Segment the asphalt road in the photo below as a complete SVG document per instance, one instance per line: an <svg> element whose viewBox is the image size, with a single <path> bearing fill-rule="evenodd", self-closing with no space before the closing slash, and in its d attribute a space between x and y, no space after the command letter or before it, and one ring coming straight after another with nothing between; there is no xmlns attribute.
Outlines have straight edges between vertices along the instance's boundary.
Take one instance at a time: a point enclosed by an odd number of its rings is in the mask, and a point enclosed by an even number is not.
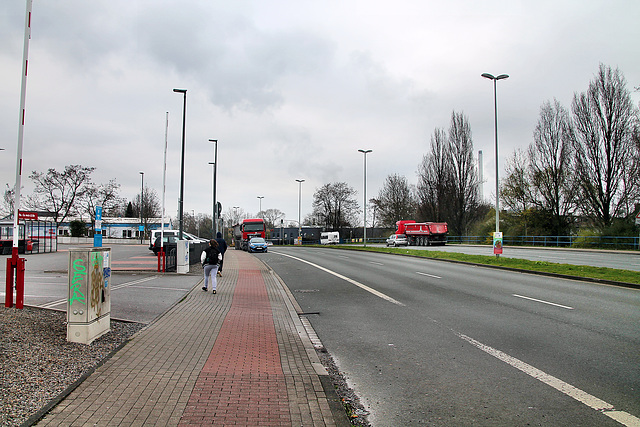
<svg viewBox="0 0 640 427"><path fill-rule="evenodd" d="M111 278L111 318L148 323L164 312L189 292L201 279L201 274L178 275L174 273L158 274L153 269L158 263L146 244L140 245L111 245L111 262L113 271ZM58 252L50 253L20 255L26 259L24 304L66 311L67 307L69 248L79 245L58 245ZM4 305L6 271L6 255L0 257L0 297Z"/></svg>
<svg viewBox="0 0 640 427"><path fill-rule="evenodd" d="M535 261L545 261L564 264L583 265L640 271L640 251L606 251L582 249L564 249L536 247L513 247L505 246L502 257L525 259ZM493 246L465 245L446 245L444 246L430 246L426 247L416 246L410 246L409 249L418 249L428 251L439 251L456 252L474 255L484 255L493 256ZM385 247L385 244L372 244L368 246Z"/></svg>
<svg viewBox="0 0 640 427"><path fill-rule="evenodd" d="M376 426L421 425L489 425L494 426L539 425L569 426L582 425L616 426L640 424L640 291L636 290L392 255L313 248L273 248L266 254L258 254L288 285L320 338L370 412L369 420Z"/></svg>

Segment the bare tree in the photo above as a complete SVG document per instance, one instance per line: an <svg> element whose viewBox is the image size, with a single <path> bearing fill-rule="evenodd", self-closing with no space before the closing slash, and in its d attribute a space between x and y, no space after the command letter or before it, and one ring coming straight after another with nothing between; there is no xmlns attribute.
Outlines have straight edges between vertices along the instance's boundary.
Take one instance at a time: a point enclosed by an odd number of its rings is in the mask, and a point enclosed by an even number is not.
<svg viewBox="0 0 640 427"><path fill-rule="evenodd" d="M355 198L357 192L345 182L339 182L324 185L315 191L313 205L313 215L319 223L321 225L334 230L347 226L354 226L357 221L357 215L359 211L359 205Z"/></svg>
<svg viewBox="0 0 640 427"><path fill-rule="evenodd" d="M478 190L478 177L473 155L474 150L470 125L467 117L462 113L457 113L453 111L451 117L451 124L449 129L448 142L449 159L451 163L450 167L452 180L450 189L452 201L448 222L453 232L462 235L466 233L470 224L477 214L480 201Z"/></svg>
<svg viewBox="0 0 640 427"><path fill-rule="evenodd" d="M15 201L15 193L14 188L6 184L6 188L3 194L2 205L0 205L0 216L8 216L12 215L14 211Z"/></svg>
<svg viewBox="0 0 640 427"><path fill-rule="evenodd" d="M547 212L551 216L552 222L550 230L553 235L567 235L569 223L568 217L573 213L577 194L577 180L573 179L574 167L574 154L572 146L572 133L569 114L567 110L555 99L553 104L546 102L542 105L539 118L533 135L534 139L528 150L529 158L529 172L531 187L536 192L531 198L531 202Z"/></svg>
<svg viewBox="0 0 640 427"><path fill-rule="evenodd" d="M103 216L116 216L112 214L117 213L120 206L126 202L124 198L119 197L118 193L120 186L114 178L106 184L99 184L89 183L86 188L86 190L80 199L80 203L84 212L85 212L90 216L92 223L95 221L95 210L96 206L101 206L103 209Z"/></svg>
<svg viewBox="0 0 640 427"><path fill-rule="evenodd" d="M94 167L85 167L78 165L70 165L65 167L64 172L59 172L52 168L48 169L46 174L34 171L30 174L29 178L35 183L34 193L27 199L27 206L31 209L45 211L51 215L57 226L70 216L80 213L80 201L86 192L91 181L90 176L95 169Z"/></svg>
<svg viewBox="0 0 640 427"><path fill-rule="evenodd" d="M276 209L270 208L272 209L267 209L258 213L258 217L263 218L265 222L266 228L271 229L280 226L280 220L285 218L285 213L279 210L280 209Z"/></svg>
<svg viewBox="0 0 640 427"><path fill-rule="evenodd" d="M523 151L519 149L514 151L513 156L507 159L505 167L505 177L501 180L500 187L500 197L504 205L507 209L517 213L523 213L533 206L532 186L529 177L529 164L527 154Z"/></svg>
<svg viewBox="0 0 640 427"><path fill-rule="evenodd" d="M373 199L377 208L380 222L382 226L393 227L397 221L412 218L415 211L415 201L412 189L408 182L406 177L396 174L392 174L387 177L380 191L377 199Z"/></svg>
<svg viewBox="0 0 640 427"><path fill-rule="evenodd" d="M447 217L452 178L451 173L447 137L444 129L436 128L431 138L430 147L430 152L424 156L422 162L419 167L418 174L419 179L417 188L418 210L418 215L422 220L435 221L443 221Z"/></svg>
<svg viewBox="0 0 640 427"><path fill-rule="evenodd" d="M141 210L142 212L142 220L144 227L145 233L148 233L150 228L149 223L149 218L158 218L161 214L161 203L158 195L155 189L151 189L146 186L143 189L143 193L137 195L135 199L132 203L134 213L137 218L141 218ZM187 218L182 219L185 221L185 228L187 223ZM195 224L195 222L191 216L193 224ZM142 194L142 200L140 199Z"/></svg>
<svg viewBox="0 0 640 427"><path fill-rule="evenodd" d="M592 218L597 226L604 228L610 226L614 218L628 215L634 201L638 199L640 188L638 184L639 172L638 160L640 151L633 140L634 126L637 114L623 75L619 70L601 64L598 73L586 92L574 95L572 106L575 131L573 141L576 157L576 167L575 172L580 184L580 206L583 212Z"/></svg>

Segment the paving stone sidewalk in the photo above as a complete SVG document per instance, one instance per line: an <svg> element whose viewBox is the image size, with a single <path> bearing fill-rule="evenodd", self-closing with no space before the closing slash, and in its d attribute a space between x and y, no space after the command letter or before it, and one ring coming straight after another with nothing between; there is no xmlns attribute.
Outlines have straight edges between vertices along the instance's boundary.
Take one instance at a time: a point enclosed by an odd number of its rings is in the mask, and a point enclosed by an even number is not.
<svg viewBox="0 0 640 427"><path fill-rule="evenodd" d="M297 305L279 279L255 257L244 252L231 250L226 253L223 277L218 279L217 294L202 291L200 283L181 301L160 318L141 331L122 349L45 416L37 425L86 426L177 426L181 425L306 426L340 426L349 425L344 412L339 409L325 370L320 363L296 310Z"/></svg>

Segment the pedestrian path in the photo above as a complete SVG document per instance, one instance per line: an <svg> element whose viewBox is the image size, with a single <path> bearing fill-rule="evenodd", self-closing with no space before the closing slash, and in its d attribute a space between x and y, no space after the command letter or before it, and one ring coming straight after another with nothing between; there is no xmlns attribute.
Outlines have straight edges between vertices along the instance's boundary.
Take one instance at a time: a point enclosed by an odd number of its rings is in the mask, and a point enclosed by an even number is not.
<svg viewBox="0 0 640 427"><path fill-rule="evenodd" d="M139 333L122 349L43 418L37 425L158 426L236 425L251 426L324 426L349 425L343 412L333 410L329 402L335 399L331 391L325 392L326 372L320 363L295 309L296 305L276 276L257 258L244 252L231 250L226 253L223 278L218 278L217 294L201 291L201 283L164 315Z"/></svg>

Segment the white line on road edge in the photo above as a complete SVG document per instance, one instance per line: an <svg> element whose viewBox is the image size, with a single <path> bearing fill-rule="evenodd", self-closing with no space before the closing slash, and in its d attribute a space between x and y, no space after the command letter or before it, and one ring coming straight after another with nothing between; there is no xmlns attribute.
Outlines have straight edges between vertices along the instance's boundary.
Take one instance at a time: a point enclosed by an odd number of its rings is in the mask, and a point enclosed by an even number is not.
<svg viewBox="0 0 640 427"><path fill-rule="evenodd" d="M141 283L155 279L158 276L149 277L125 283L115 286L113 286L111 290L116 290L125 287L131 286L136 284ZM59 305L68 303L66 298L47 303L37 307L49 309Z"/></svg>
<svg viewBox="0 0 640 427"><path fill-rule="evenodd" d="M505 353L477 341L463 334L455 332L457 336L470 343L476 347L532 377L552 387L570 397L628 427L636 427L640 426L640 418L623 411L616 411L614 406L571 385L528 364Z"/></svg>
<svg viewBox="0 0 640 427"><path fill-rule="evenodd" d="M529 297L524 296L516 294L513 294L514 297L520 298L537 302L550 305L559 307L564 308L569 310L573 310L575 308L571 307L562 305L555 303L550 302Z"/></svg>
<svg viewBox="0 0 640 427"><path fill-rule="evenodd" d="M417 274L430 277L438 279L442 279L440 278L442 277L434 275L420 272L416 272L416 274Z"/></svg>
<svg viewBox="0 0 640 427"><path fill-rule="evenodd" d="M318 265L300 258L289 255L282 253L272 251L272 253L291 258L307 264L326 272L359 287L364 290L389 302L396 304L400 306L404 306L406 305L387 295L354 280L340 274Z"/></svg>

